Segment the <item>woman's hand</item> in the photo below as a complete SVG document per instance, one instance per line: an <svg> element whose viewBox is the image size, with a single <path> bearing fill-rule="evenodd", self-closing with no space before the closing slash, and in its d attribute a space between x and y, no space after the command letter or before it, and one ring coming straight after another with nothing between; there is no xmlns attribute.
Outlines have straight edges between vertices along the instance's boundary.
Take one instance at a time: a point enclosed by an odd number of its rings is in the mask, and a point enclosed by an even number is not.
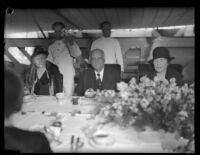
<svg viewBox="0 0 200 155"><path fill-rule="evenodd" d="M29 89L25 86L24 89L24 95L29 95L30 93Z"/></svg>

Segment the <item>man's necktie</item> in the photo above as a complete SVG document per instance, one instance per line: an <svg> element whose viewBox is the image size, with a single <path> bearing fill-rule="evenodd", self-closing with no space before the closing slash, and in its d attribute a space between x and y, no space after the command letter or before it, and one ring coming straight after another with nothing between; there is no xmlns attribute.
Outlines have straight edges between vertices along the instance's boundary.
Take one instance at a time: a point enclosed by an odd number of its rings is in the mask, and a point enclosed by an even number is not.
<svg viewBox="0 0 200 155"><path fill-rule="evenodd" d="M97 89L102 90L102 82L100 77L100 73L97 73Z"/></svg>

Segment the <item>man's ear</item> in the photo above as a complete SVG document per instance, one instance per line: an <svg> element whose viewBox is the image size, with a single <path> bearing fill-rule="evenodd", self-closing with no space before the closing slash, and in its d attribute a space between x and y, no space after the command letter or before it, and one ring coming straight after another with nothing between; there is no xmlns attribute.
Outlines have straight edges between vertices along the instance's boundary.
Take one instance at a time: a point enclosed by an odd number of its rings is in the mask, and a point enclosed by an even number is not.
<svg viewBox="0 0 200 155"><path fill-rule="evenodd" d="M105 65L105 58L103 58L103 61Z"/></svg>
<svg viewBox="0 0 200 155"><path fill-rule="evenodd" d="M90 65L91 63L91 57L89 55L89 61L88 61Z"/></svg>
<svg viewBox="0 0 200 155"><path fill-rule="evenodd" d="M92 51L89 51L89 62L91 65L91 59Z"/></svg>

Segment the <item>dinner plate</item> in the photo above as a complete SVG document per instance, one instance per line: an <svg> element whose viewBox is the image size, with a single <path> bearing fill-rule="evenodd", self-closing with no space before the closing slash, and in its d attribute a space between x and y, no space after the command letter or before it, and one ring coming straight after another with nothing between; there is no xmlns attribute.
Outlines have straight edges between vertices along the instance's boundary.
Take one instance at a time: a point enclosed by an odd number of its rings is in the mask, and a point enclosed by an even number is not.
<svg viewBox="0 0 200 155"><path fill-rule="evenodd" d="M93 146L91 147L102 148L106 148L111 146L115 143L115 139L112 135L108 135L108 137L104 139L101 143L97 144L99 143L95 142L95 138L90 138L89 141L89 145ZM98 135L94 136L94 137L98 137L96 136ZM104 141L106 142L103 142Z"/></svg>

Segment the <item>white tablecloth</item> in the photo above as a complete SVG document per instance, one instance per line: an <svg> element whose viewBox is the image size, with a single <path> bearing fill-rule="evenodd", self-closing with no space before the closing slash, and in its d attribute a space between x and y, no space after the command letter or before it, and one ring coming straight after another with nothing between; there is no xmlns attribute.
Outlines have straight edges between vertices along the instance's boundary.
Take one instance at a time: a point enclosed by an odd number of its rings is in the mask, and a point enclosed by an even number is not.
<svg viewBox="0 0 200 155"><path fill-rule="evenodd" d="M132 128L126 129L122 129L119 127L108 125L104 126L101 130L111 133L115 140L114 144L110 146L99 146L93 145L85 135L82 129L87 126L93 125L97 121L98 117L95 119L88 119L88 114L94 109L95 105L94 101L88 99L82 98L78 101L80 101L78 105L72 105L71 98L66 99L62 105L58 103L55 97L44 96L40 96L30 102L23 105L22 111L28 112L24 115L22 115L21 112L14 115L14 125L17 127L30 130L34 125L49 125L55 118L51 116L44 115L42 112L57 112L61 113L66 114L62 121L62 127L63 129L59 137L63 144L57 145L51 145L52 150L55 152L70 152L70 139L73 134L76 137L80 137L84 142L84 146L80 152L162 152L161 141L157 133L156 132L148 131L144 134L140 134ZM69 115L69 111L70 112L74 110L80 111L81 113L74 116Z"/></svg>

